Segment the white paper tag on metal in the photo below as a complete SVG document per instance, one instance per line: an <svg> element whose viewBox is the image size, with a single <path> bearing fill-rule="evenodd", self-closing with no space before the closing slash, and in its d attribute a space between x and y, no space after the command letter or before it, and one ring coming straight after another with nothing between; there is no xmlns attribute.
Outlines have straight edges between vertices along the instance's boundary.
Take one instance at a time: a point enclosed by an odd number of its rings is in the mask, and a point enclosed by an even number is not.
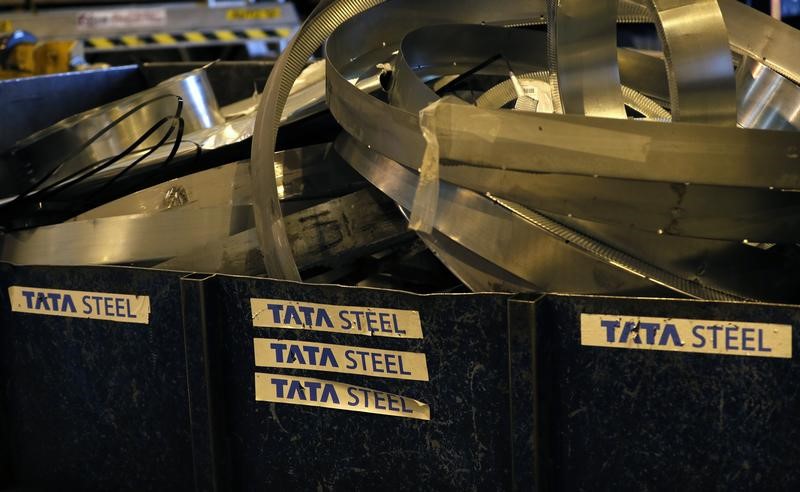
<svg viewBox="0 0 800 492"><path fill-rule="evenodd" d="M429 380L425 354L421 353L398 351L291 340L256 338L254 344L255 366L265 367L301 369L399 379L425 381Z"/></svg>
<svg viewBox="0 0 800 492"><path fill-rule="evenodd" d="M17 286L10 286L9 293L12 311L24 313L79 318L104 320L127 323L148 324L150 311L149 296L51 289Z"/></svg>
<svg viewBox="0 0 800 492"><path fill-rule="evenodd" d="M792 358L792 326L784 324L760 323L736 321L703 320L593 314L581 314L581 345L588 346L644 350L650 350L776 358Z"/></svg>
<svg viewBox="0 0 800 492"><path fill-rule="evenodd" d="M141 8L137 9L115 9L79 11L76 15L76 27L78 31L88 31L92 32L108 30L152 28L167 26L168 16L166 8Z"/></svg>
<svg viewBox="0 0 800 492"><path fill-rule="evenodd" d="M424 420L430 420L430 409L428 405L413 399L393 394L338 382L296 376L261 373L255 373L255 400L260 401L319 407Z"/></svg>
<svg viewBox="0 0 800 492"><path fill-rule="evenodd" d="M372 336L417 339L424 338L418 311L367 307L330 305L286 300L252 298L251 303L252 322L254 327L295 329Z"/></svg>
<svg viewBox="0 0 800 492"><path fill-rule="evenodd" d="M536 106L534 110L539 113L553 113L553 105L550 85L546 82L534 79L521 79L520 82L523 90L526 95L536 101Z"/></svg>

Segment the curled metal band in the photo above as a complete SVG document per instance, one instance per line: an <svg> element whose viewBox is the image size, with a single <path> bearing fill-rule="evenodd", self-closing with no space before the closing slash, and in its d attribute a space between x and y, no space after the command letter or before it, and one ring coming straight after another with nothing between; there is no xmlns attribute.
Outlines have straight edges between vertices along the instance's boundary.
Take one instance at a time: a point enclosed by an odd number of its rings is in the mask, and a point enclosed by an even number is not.
<svg viewBox="0 0 800 492"><path fill-rule="evenodd" d="M442 166L441 176L452 183L504 197L556 213L632 225L647 230L699 237L789 242L795 240L794 228L786 227L799 203L794 193L781 193L780 188L797 188L795 136L790 134L688 124L661 125L634 121L585 119L577 116L488 111L463 106L451 129L445 121L439 128L449 128L443 137L443 159L472 166ZM361 68L342 54L359 48L363 41L348 32L349 23L331 36L328 45L338 49L329 51L327 80L329 108L348 132L362 142L412 169L418 167L425 144L418 129L418 104L407 104L412 98L399 99L407 108L390 105L357 90L335 68L341 63L350 76ZM411 86L424 86L419 78L410 77L401 49L396 65L397 77ZM471 33L482 29L486 44L492 44L492 27L470 26ZM457 46L438 46L436 50L455 56ZM436 97L425 85L423 102ZM720 192L732 206L719 207ZM364 67L376 62L377 58L363 57ZM452 70L427 63L429 70ZM581 204L578 198L590 192L589 200ZM529 46L541 39L530 33ZM611 177L630 181L625 189L625 182L610 182ZM781 222L765 220L771 216L781 216ZM662 189L653 194L653 185ZM653 184L642 189L644 182ZM434 32L438 27L424 28Z"/></svg>
<svg viewBox="0 0 800 492"><path fill-rule="evenodd" d="M737 70L737 90L739 94L738 111L738 120L740 125L747 128L757 128L790 131L800 130L800 87L765 65L749 57L745 57Z"/></svg>
<svg viewBox="0 0 800 492"><path fill-rule="evenodd" d="M487 198L475 193L441 182L440 187L440 204L436 212L439 232L462 246L517 277L524 279L537 279L539 289L567 289L571 292L591 292L612 288L613 281L622 271L614 271L621 265L624 271L635 273L641 280L647 280L692 297L719 300L735 300L741 297L679 277L594 240L543 215L510 202ZM346 135L336 142L337 150L350 164L370 181L404 208L410 208L418 180L416 173L366 148ZM643 288L645 284L626 278L618 287ZM552 270L553 263L571 266L568 270ZM463 221L466 212L477 218L473 221ZM496 244L502 238L504 248L497 248ZM534 258L529 253L533 249L539 256ZM605 277L602 287L596 280ZM547 257L550 261L542 262L541 257ZM570 246L564 248L565 239Z"/></svg>
<svg viewBox="0 0 800 492"><path fill-rule="evenodd" d="M735 186L743 188L792 186L794 182L788 170L796 167L791 140L775 134L719 127L731 125L731 118L711 114L695 119L691 94L703 94L710 86L706 75L679 65L674 70L670 94L674 107L682 108L681 118L688 121L719 122L719 126L678 124L662 129L661 125L631 121L596 120L556 115L518 115L529 119L512 118L511 112L493 112L472 108L462 109L479 113L459 113L459 117L486 118L498 124L490 128L482 125L442 135L445 146L442 160L469 165L460 167L494 172L503 168L533 175L545 172L584 177L608 178L681 184L704 183L710 186ZM509 25L537 23L547 13L543 2L496 2L489 13L479 2L467 1L454 6L447 2L397 1L378 6L344 23L332 33L327 44L327 67L328 101L331 111L348 133L373 149L408 167L417 168L425 145L420 133L418 115L410 109L428 98L404 86L393 89L393 94L405 96L392 101L403 107L387 104L355 88L348 80L365 74L378 62L386 62L405 36L419 27L447 22L461 22ZM554 152L552 146L530 141L531 131L546 124L556 133L578 131L575 145L564 144ZM660 21L662 31L698 33L697 24L680 26L670 23L674 2L653 2L650 17ZM630 134L638 138L630 150L639 157L612 155L605 144L612 133L626 140ZM705 150L697 148L689 162L676 161L669 149L699 140L704 140ZM481 189L475 179L467 183L459 180L458 168L444 165L442 176L446 180L503 195L503 189L491 190ZM729 2L722 2L725 19L731 29L748 30L747 16L733 16L729 22ZM732 80L732 66L708 54L720 69L716 74ZM684 44L672 48L666 62L672 63L679 58L679 53L694 47ZM477 156L468 142L496 142L497 146L487 145ZM627 7L619 9L627 17L642 19L641 11ZM727 149L738 142L755 150L736 157L738 149ZM756 48L737 45L738 38L731 34L732 49L759 52ZM514 148L498 153L500 141L514 141ZM764 159L760 150L768 150L769 160L766 174L762 174ZM728 52L727 44L722 51L717 43L712 43L709 53ZM706 21L719 27L721 17L712 15ZM512 126L518 126L519 133L507 132ZM729 93L726 85L722 84L720 94ZM590 143L600 143L600 152ZM528 133L526 138L516 138L523 133ZM685 93L688 98L674 99Z"/></svg>
<svg viewBox="0 0 800 492"><path fill-rule="evenodd" d="M403 38L395 61L392 82L389 92L389 99L392 106L410 113L416 113L440 98L421 78L429 71L437 76L457 75L497 54L514 64L514 68L522 71L542 69L548 64L545 54L545 36L539 32L520 29L510 29L502 27L461 24L420 27ZM508 72L505 64L500 68L494 65L489 66L482 72L506 76Z"/></svg>
<svg viewBox="0 0 800 492"><path fill-rule="evenodd" d="M736 92L733 63L729 46L727 30L717 0L649 0L647 4L656 20L655 24L661 38L665 57L673 120L696 123L706 123L724 126L736 126Z"/></svg>
<svg viewBox="0 0 800 492"><path fill-rule="evenodd" d="M623 102L617 58L617 45L616 26L618 0L549 0L548 49L551 86L555 95L554 104L558 113L625 119L627 117Z"/></svg>
<svg viewBox="0 0 800 492"><path fill-rule="evenodd" d="M328 6L320 3L321 11L316 10L306 21L275 64L264 90L255 126L250 167L254 198L253 209L256 227L267 273L276 278L300 280L299 272L292 255L276 189L276 178L274 172L274 158L277 133L284 107L293 84L302 71L310 56L317 50L328 35L347 18L381 3L384 0L339 0Z"/></svg>

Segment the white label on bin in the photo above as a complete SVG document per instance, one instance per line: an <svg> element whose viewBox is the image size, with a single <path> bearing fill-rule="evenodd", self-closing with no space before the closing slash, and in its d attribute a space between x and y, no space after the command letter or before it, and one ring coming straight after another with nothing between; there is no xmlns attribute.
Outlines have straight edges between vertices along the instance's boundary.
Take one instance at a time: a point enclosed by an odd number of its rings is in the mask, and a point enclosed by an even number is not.
<svg viewBox="0 0 800 492"><path fill-rule="evenodd" d="M80 291L50 289L18 286L10 286L9 293L12 311L24 313L114 321L116 322L149 324L150 305L148 296Z"/></svg>
<svg viewBox="0 0 800 492"><path fill-rule="evenodd" d="M141 8L137 9L123 9L89 10L77 12L75 18L77 31L84 31L148 28L163 27L167 25L167 10L163 8Z"/></svg>
<svg viewBox="0 0 800 492"><path fill-rule="evenodd" d="M330 305L283 300L251 298L251 307L253 327L296 329L360 335L416 339L424 338L418 311L365 307Z"/></svg>
<svg viewBox="0 0 800 492"><path fill-rule="evenodd" d="M302 369L399 379L425 381L429 380L425 354L421 353L398 351L291 340L256 338L254 343L255 366L265 367Z"/></svg>
<svg viewBox="0 0 800 492"><path fill-rule="evenodd" d="M262 373L255 373L255 400L260 401L310 406L424 420L430 420L430 409L428 405L411 398L343 383L303 377Z"/></svg>
<svg viewBox="0 0 800 492"><path fill-rule="evenodd" d="M581 314L581 344L587 346L647 350L778 358L792 358L792 325L735 321L703 320L593 314Z"/></svg>

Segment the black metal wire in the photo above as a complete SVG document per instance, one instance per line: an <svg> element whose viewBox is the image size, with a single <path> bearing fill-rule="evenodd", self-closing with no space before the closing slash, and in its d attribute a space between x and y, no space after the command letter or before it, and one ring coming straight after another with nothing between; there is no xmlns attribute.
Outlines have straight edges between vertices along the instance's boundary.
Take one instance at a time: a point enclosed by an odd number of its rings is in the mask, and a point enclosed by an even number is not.
<svg viewBox="0 0 800 492"><path fill-rule="evenodd" d="M182 97L172 95L163 95L141 103L115 120L89 139L67 158L63 160L34 185L14 199L11 203L17 203L23 200L35 199L41 203L52 199L58 194L76 185L134 153L139 146L163 126L169 122L170 126L163 138L155 145L148 148L145 153L123 169L99 190L105 190L121 176L137 165L164 145L169 139L177 127L177 135L173 143L173 148L162 165L168 164L175 156L182 140L184 125L184 120L180 117L183 107ZM157 122L124 150L115 156L104 161L87 166L43 188L38 188L57 173L65 164L85 150L96 140L122 122L147 106L166 97L175 97L177 101L175 115L165 117Z"/></svg>
<svg viewBox="0 0 800 492"><path fill-rule="evenodd" d="M171 125L164 137L159 141L157 145L116 174L98 190L94 192L99 194L110 188L113 183L133 168L167 142L173 131L177 130L176 138L172 143L172 149L162 164L163 167L173 159L177 152L182 139L184 128L184 120L181 118L169 118Z"/></svg>
<svg viewBox="0 0 800 492"><path fill-rule="evenodd" d="M89 165L41 189L39 187L55 175L71 160L83 152L102 136L122 122L147 106L161 99L173 97L177 99L176 113L175 117L179 117L182 110L182 101L179 96L171 95L163 95L141 103L116 119L90 138L71 154L56 165L39 180L9 203L6 206L20 202L33 196L38 195L78 176L79 182L102 170L130 154L165 122L162 120L157 123L131 145L116 156L108 160ZM87 171L91 166L95 167Z"/></svg>

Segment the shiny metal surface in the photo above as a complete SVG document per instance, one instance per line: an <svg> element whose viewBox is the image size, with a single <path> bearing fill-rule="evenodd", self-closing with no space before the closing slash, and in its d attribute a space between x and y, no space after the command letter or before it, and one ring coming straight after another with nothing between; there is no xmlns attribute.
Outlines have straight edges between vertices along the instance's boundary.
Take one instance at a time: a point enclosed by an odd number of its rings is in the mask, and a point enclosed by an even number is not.
<svg viewBox="0 0 800 492"><path fill-rule="evenodd" d="M137 192L87 212L66 223L0 236L0 259L21 263L52 264L93 264L150 263L177 256L189 256L181 267L191 269L190 264L207 265L209 260L198 259L205 254L211 258L212 246L252 226L252 194L248 162L238 162L177 178ZM279 186L279 194L287 209L302 209L292 215L295 253L303 252L304 265L308 266L338 252L337 245L348 237L352 244L367 240L370 233L381 234L397 223L386 220L386 204L361 197L357 202L336 200L338 196L364 187L366 182L331 149L331 144L322 144L279 152L274 164ZM311 246L329 241L329 251L314 251ZM343 210L334 222L325 219L348 205L352 210ZM370 232L364 235L358 226L370 220ZM307 210L309 201L330 200ZM189 254L196 249L200 250L195 258ZM365 214L351 217L357 209ZM243 265L238 265L234 273L242 271ZM376 209L372 216L365 212Z"/></svg>
<svg viewBox="0 0 800 492"><path fill-rule="evenodd" d="M717 0L728 34L728 39L732 52L754 58L796 83L800 82L800 61L797 57L795 48L798 34L796 29L737 0ZM625 11L630 17L638 17L640 22L653 21L653 17L646 5L651 0L620 0L620 12Z"/></svg>
<svg viewBox="0 0 800 492"><path fill-rule="evenodd" d="M168 259L160 268L243 274L255 272L251 258L260 258L253 227L251 202L240 206L239 190L235 188L208 201L212 206L200 206L189 201L176 207L162 207L147 213L85 219L13 234L0 236L0 260L20 264L76 265L99 264L149 264ZM287 215L293 254L303 268L335 263L347 257L382 248L410 234L404 221L392 202L370 190L363 190ZM175 189L173 184L161 199ZM237 172L223 168L222 172ZM226 194L230 200L223 204Z"/></svg>
<svg viewBox="0 0 800 492"><path fill-rule="evenodd" d="M535 285L538 291L597 293L630 293L652 289L651 280L666 288L703 298L732 299L736 297L663 271L606 246L602 251L594 251L595 244L578 233L571 232L566 243L560 225L534 212L507 202L502 202L441 182L439 186L439 204L436 210L436 231L503 271ZM340 137L336 146L341 155L373 184L404 208L411 209L418 180L416 173L368 149L349 137ZM501 285L506 281L497 280Z"/></svg>
<svg viewBox="0 0 800 492"><path fill-rule="evenodd" d="M751 247L740 241L727 241L689 238L639 231L622 226L580 220L567 217L550 215L553 219L573 229L638 258L642 261L659 267L676 275L725 292L735 292L739 296L771 302L795 302L797 292L800 287L800 277L784 273L797 271L800 265L795 245L780 246L764 249Z"/></svg>
<svg viewBox="0 0 800 492"><path fill-rule="evenodd" d="M553 98L556 113L560 113L623 119L627 117L623 102L617 58L617 43L616 26L618 0L548 0L549 67L551 84L557 97Z"/></svg>
<svg viewBox="0 0 800 492"><path fill-rule="evenodd" d="M257 119L251 154L251 173L254 195L254 216L266 270L269 274L280 278L299 279L299 273L292 257L276 191L276 184L272 163L280 119L294 81L301 73L308 59L321 45L324 39L346 18L380 3L381 0L340 0L328 5L320 5L312 12L277 60L265 87Z"/></svg>
<svg viewBox="0 0 800 492"><path fill-rule="evenodd" d="M341 63L347 72L351 63L349 59L342 60L334 57L336 50L329 50L329 83L331 90L328 95L330 108L350 133L378 149L383 153L395 157L398 161L414 167L420 160L424 144L417 129L418 125L416 115L405 113L374 98L361 97L353 88L339 82L344 77L333 68ZM348 48L359 50L356 41L347 36L347 30L339 30L330 38L329 43L342 43ZM687 175L675 181L680 182L696 182L695 176ZM665 134L674 131L664 129ZM363 45L363 40L359 38L358 43ZM635 122L622 122L626 123L639 124ZM355 19L364 21L367 19Z"/></svg>
<svg viewBox="0 0 800 492"><path fill-rule="evenodd" d="M179 207L194 208L214 207L225 205L238 206L249 205L251 201L247 163L237 162L167 181L105 204L75 217L70 221L79 221L134 214L150 214ZM176 196L182 197L177 201Z"/></svg>
<svg viewBox="0 0 800 492"><path fill-rule="evenodd" d="M325 89L324 66L324 62L321 60L310 64L305 68L294 82L291 89L281 116L281 123L296 121L304 116L320 110L324 108L324 95Z"/></svg>
<svg viewBox="0 0 800 492"><path fill-rule="evenodd" d="M592 229L598 237L615 238L620 229L643 239L637 245L675 241L672 249L724 262L742 253L741 239L759 236L796 243L797 204L796 142L790 134L736 129L736 103L732 60L722 13L715 2L663 1L647 2L647 10L620 8L627 15L652 18L659 28L665 51L664 61L631 52L620 57L627 72L631 66L648 66L647 78L625 77L630 81L644 80L646 92L668 104L676 121L671 124L486 110L461 104L439 104L435 122L442 166L437 170L442 180L562 214L565 235L578 232L581 218L599 222ZM392 20L390 3L375 8L345 23L328 38L328 101L332 112L349 134L369 149L415 170L419 166L425 146L416 112L437 98L420 83L433 75L447 77L459 72L436 61L441 51L458 52L450 46L417 47L412 41L420 33L413 30L429 20L420 14L412 20ZM386 59L395 45L399 50L389 104L361 94L345 81L361 71ZM701 280L714 289L744 292L745 279L726 280L723 267ZM651 99L639 98L647 117L666 120L666 111ZM656 259L670 273L693 274L676 258ZM588 236L587 253L603 257L602 241ZM469 6L445 17L449 22L470 18ZM513 207L509 209L526 220L542 214ZM361 26L388 26L372 38ZM742 51L742 38L731 35L731 49ZM414 49L415 64L405 63L405 51ZM736 14L732 22L742 31L748 28ZM479 254L483 259L499 253L490 249ZM526 24L521 15L516 21L499 21L506 24ZM431 24L441 23L441 17L431 14ZM540 276L520 276L535 283ZM491 25L490 15L484 15L480 20ZM529 5L528 17L537 10ZM395 3L395 14L404 10ZM460 62L458 53L450 61ZM491 34L483 42L491 44Z"/></svg>
<svg viewBox="0 0 800 492"><path fill-rule="evenodd" d="M440 170L443 177L482 192L499 193L511 200L541 211L608 223L634 229L680 236L738 241L748 237L751 241L789 243L795 242L800 224L798 198L795 191L710 186L678 183L600 178L549 173L521 172L508 170L461 166L445 166Z"/></svg>
<svg viewBox="0 0 800 492"><path fill-rule="evenodd" d="M752 237L769 237L776 240L795 240L794 234L786 226L786 218L793 219L796 200L794 194L782 194L774 190L794 189L796 184L794 142L792 136L777 133L742 135L739 130L707 125L667 126L631 121L614 122L555 115L511 115L500 112L478 114L466 106L458 116L443 122L442 128L448 128L449 121L459 121L442 139L450 144L443 147L442 158L454 163L474 162L474 170L464 166L444 166L441 171L443 179L481 191L488 191L536 206L543 206L537 183L562 173L562 193L549 202L561 204L554 211L565 215L589 212L586 218L631 223L642 229L678 234L739 240ZM378 150L413 168L417 168L425 144L417 130L417 116L370 97L363 97L333 70L335 50L329 50L329 105L347 131ZM654 203L649 201L650 194L636 187L645 181L664 181ZM357 50L346 32L337 31L329 40ZM582 206L570 208L575 202L572 196L604 194L604 199L584 202ZM738 206L728 210L719 208L716 193L731 196L727 201ZM643 202L647 205L643 210L657 210L658 219L647 219L639 210ZM619 183L605 181L611 177L635 180L627 190ZM522 170L511 163L516 157L531 176L511 175ZM683 203L686 182L696 199ZM523 121L523 117L548 119L547 125ZM589 188L581 187L581 174L595 181ZM344 70L351 70L352 61L343 59ZM779 220L764 220L777 211ZM541 137L532 140L529 128ZM613 163L614 170L603 166L602 162ZM716 185L717 189L705 188L697 184ZM573 150L563 153L562 143ZM450 149L463 155L448 155ZM497 187L489 188L486 183L495 183ZM571 174L577 181L569 184Z"/></svg>
<svg viewBox="0 0 800 492"><path fill-rule="evenodd" d="M800 285L796 243L800 243L800 154L793 124L798 62L774 42L800 44L800 37L723 0L551 1L514 2L393 0L334 0L320 4L277 64L264 94L220 111L226 121L185 132L175 148L169 146L178 116L165 110L163 124L150 135L164 145L148 155L141 147L91 177L99 183L109 182L141 157L150 169L173 154L185 158L253 136L253 165L237 164L160 185L62 224L5 236L0 257L22 262L158 264L162 267L298 278L301 271L314 278L332 278L318 269L345 270L353 257L391 247L411 234L398 208L427 216L419 236L468 287L477 290L554 290L580 293L678 295L709 299L791 300ZM323 109L322 96L344 131L337 147L353 167L391 198L367 190L336 197L363 183L323 146L274 154L277 127ZM663 56L616 48L616 22L653 21L663 44ZM536 81L538 94L547 93L566 114L549 114L536 103L514 105L523 111L503 110L525 91L507 79L512 70L522 82ZM305 68L309 57L327 37L326 60ZM757 44L752 25L762 26L776 37ZM737 100L732 51L740 63ZM43 183L69 182L69 175L58 174ZM382 74L388 92L372 93ZM548 24L549 38L535 25Z"/></svg>
<svg viewBox="0 0 800 492"><path fill-rule="evenodd" d="M666 66L663 58L631 49L620 48L617 53L621 82L627 86L633 88L645 95L656 100L665 107L669 107L670 98L666 72Z"/></svg>
<svg viewBox="0 0 800 492"><path fill-rule="evenodd" d="M423 25L428 22L410 2L398 7L399 2L393 2L397 9L394 13L382 7L368 11L374 22L363 22L362 26L382 26L376 39L384 49L378 48L376 43L369 41L371 34L351 21L347 26L358 40L359 45L337 42L328 44L329 59L347 56L347 60L342 59L341 68L359 59L360 55L370 50L391 53L391 48L397 40L402 38L402 33L410 31L412 27ZM373 133L377 138L367 138L363 128L351 129L359 139L371 145L391 141L403 143L395 146L398 153L389 153L396 158L404 152L403 146L408 150L405 155L413 158L409 160L397 159L403 162L414 162L413 157L421 155L413 150L421 143L411 131L406 136L399 126L390 131ZM545 12L542 5L526 4L527 10L526 14L510 12L507 5L498 1L494 13L499 17L505 17L505 24L518 24L535 23L544 16ZM467 20L472 14L470 5L459 5L463 8L444 13L446 1L427 7L433 11L430 17L440 19ZM623 2L620 12L625 19L640 21L649 17L647 10L638 9L629 2ZM723 2L723 13L730 26L732 20L738 30L747 30L747 26L737 21L740 15L731 12L741 6L731 5L736 2ZM338 98L329 98L330 107L353 109L354 99L346 97ZM741 45L747 40L743 37L731 38L735 49L746 49ZM402 121L406 118L398 113L383 119L391 122ZM490 14L475 18L476 22L493 22ZM358 73L358 69L348 68L347 73L351 76ZM359 110L369 109L369 105L365 106L361 100ZM414 127L414 119L409 117L408 121ZM665 3L660 6L668 10L669 5ZM352 15L353 11L348 12L345 8L346 15ZM380 113L382 109L378 107L376 113Z"/></svg>
<svg viewBox="0 0 800 492"><path fill-rule="evenodd" d="M168 198L177 192L186 198L180 206L193 208L252 205L252 196L248 161L241 161L170 180L113 201L79 215L71 220L76 221L132 214L151 213L173 208L176 204ZM283 201L288 200L329 198L361 188L364 184L363 179L346 164L331 148L332 144L319 144L275 153L275 173L278 185L277 189L279 198Z"/></svg>
<svg viewBox="0 0 800 492"><path fill-rule="evenodd" d="M796 173L798 159L796 134L789 132L767 131L675 122L667 124L627 120L584 118L568 115L543 114L490 110L459 104L442 103L437 107L436 116L446 130L439 134L443 160L480 167L591 176L725 186L796 189L800 187L800 174ZM528 132L535 128L540 138L533 139ZM502 135L502 139L491 137L492 133ZM627 145L618 145L621 138ZM498 152L503 146L502 157Z"/></svg>
<svg viewBox="0 0 800 492"><path fill-rule="evenodd" d="M252 224L251 206L224 207L178 208L151 214L137 214L87 220L42 227L29 231L1 236L0 259L11 263L33 265L41 264L54 265L91 265L145 263L170 258L217 239L244 230Z"/></svg>
<svg viewBox="0 0 800 492"><path fill-rule="evenodd" d="M537 286L502 269L450 239L434 229L430 234L419 234L425 244L461 282L474 292L534 292L543 290Z"/></svg>
<svg viewBox="0 0 800 492"><path fill-rule="evenodd" d="M71 200L76 199L109 182L122 173L129 179L152 172L168 161L173 162L191 160L203 153L244 141L252 137L258 103L261 99L258 94L219 109L225 120L211 128L201 128L183 134L179 141L174 141L175 133L159 147L154 149L134 151L112 163L105 164L89 173L74 173L70 176L60 177L65 173L60 173L29 192L31 196L55 182L60 183L47 191L51 193L57 192L59 200ZM320 78L320 64L314 64L309 75L300 77L295 83L282 118L282 125L293 123L324 110L324 71ZM358 87L366 91L374 90L378 86L376 78L358 81ZM12 201L18 195L10 195L5 201ZM165 136L165 130L156 134Z"/></svg>
<svg viewBox="0 0 800 492"><path fill-rule="evenodd" d="M733 127L736 123L736 90L734 80L733 64L728 39L728 33L717 0L648 0L647 4L655 20L655 24L661 38L664 51L673 120L696 123L704 123Z"/></svg>
<svg viewBox="0 0 800 492"><path fill-rule="evenodd" d="M787 24L760 12L736 0L718 0L724 21L727 27L730 45L734 52L751 57L758 60L796 83L800 83L800 60L797 56L798 31Z"/></svg>
<svg viewBox="0 0 800 492"><path fill-rule="evenodd" d="M299 278L300 269L342 262L341 258L382 247L410 234L391 200L363 191L284 216L282 209L292 198L328 197L325 188L358 183L320 147L286 154L277 166L274 151L277 126L319 109L324 87L330 111L345 131L336 147L352 166L402 208L418 212L420 181L433 182L439 201L428 201L431 222L419 235L463 282L476 290L553 290L582 293L679 295L716 300L743 299L780 300L800 286L789 274L773 279L776 272L798 270L793 251L800 239L800 173L796 172L799 155L796 134L784 131L796 99L795 61L766 43L753 47L746 15L726 1L653 0L632 2L566 0L522 2L499 0L489 8L484 1L334 0L316 10L278 63L254 116L255 97L225 112L226 122L186 133L175 152L187 156L253 135L253 165L221 168L182 182L172 181L84 215L73 222L4 237L1 256L13 261L159 263L161 267ZM456 93L477 104L442 101L436 90L498 55L479 72L478 82L504 80L510 70L541 83L566 115L496 109L519 97L506 80L479 97L461 89ZM616 47L616 21L654 21L663 41L664 59ZM746 56L739 73L739 125L731 52ZM326 60L302 71L309 57L327 37ZM100 181L134 161L139 152L96 174ZM549 13L550 44L541 31L503 26L544 24ZM145 158L151 166L174 151L164 146ZM435 131L422 138L419 112L424 110ZM387 94L371 94L381 72L390 83ZM775 69L760 56L772 52L788 62ZM441 149L426 159L422 181L417 172L428 145ZM325 165L326 171L307 173L306 158ZM768 248L749 248L742 240L777 244ZM54 249L51 244L70 240L69 248ZM775 28L785 41L800 38ZM625 106L640 113L628 119Z"/></svg>
<svg viewBox="0 0 800 492"><path fill-rule="evenodd" d="M270 274L283 278L299 279L299 273L289 251L289 245L276 192L276 182L271 163L273 159L278 129L284 109L295 81L302 73L306 63L313 53L318 50L324 40L343 20L356 13L378 4L383 0L340 0L329 4L320 4L312 12L277 60L265 87L256 123L251 155L251 174L254 190L254 213L259 240L262 248L265 267ZM366 82L369 86L374 87L374 82Z"/></svg>
<svg viewBox="0 0 800 492"><path fill-rule="evenodd" d="M738 114L738 121L741 126L748 128L753 128L792 131L800 130L800 87L765 65L747 56L737 70Z"/></svg>
<svg viewBox="0 0 800 492"><path fill-rule="evenodd" d="M253 179L257 186L255 210L260 242L265 253L265 266L272 275L285 278L298 278L298 273L288 249L288 242L274 191L275 187L267 161L262 155L274 152L275 133L284 102L292 82L300 72L302 66L308 58L334 30L353 16L382 4L381 0L338 0L315 10L279 59L265 90L268 98L265 98L260 112L263 116L258 123L253 149ZM454 12L462 13L479 22L486 22L488 16L476 11L480 4L472 0L459 3L455 10L448 2L430 3L412 2L392 2L401 12L391 12L391 22L379 22L386 29L370 32L370 36L381 37L380 45L386 54L391 53L387 48L394 45L402 37L393 37L411 26L421 26L431 22L424 14L446 18ZM519 8L504 5L493 9L492 16L498 16L493 20L520 18L509 11L520 12ZM365 70L354 74L357 80ZM335 49L332 45L328 45L327 50ZM532 21L535 17L525 17ZM524 11L530 10L525 6Z"/></svg>

